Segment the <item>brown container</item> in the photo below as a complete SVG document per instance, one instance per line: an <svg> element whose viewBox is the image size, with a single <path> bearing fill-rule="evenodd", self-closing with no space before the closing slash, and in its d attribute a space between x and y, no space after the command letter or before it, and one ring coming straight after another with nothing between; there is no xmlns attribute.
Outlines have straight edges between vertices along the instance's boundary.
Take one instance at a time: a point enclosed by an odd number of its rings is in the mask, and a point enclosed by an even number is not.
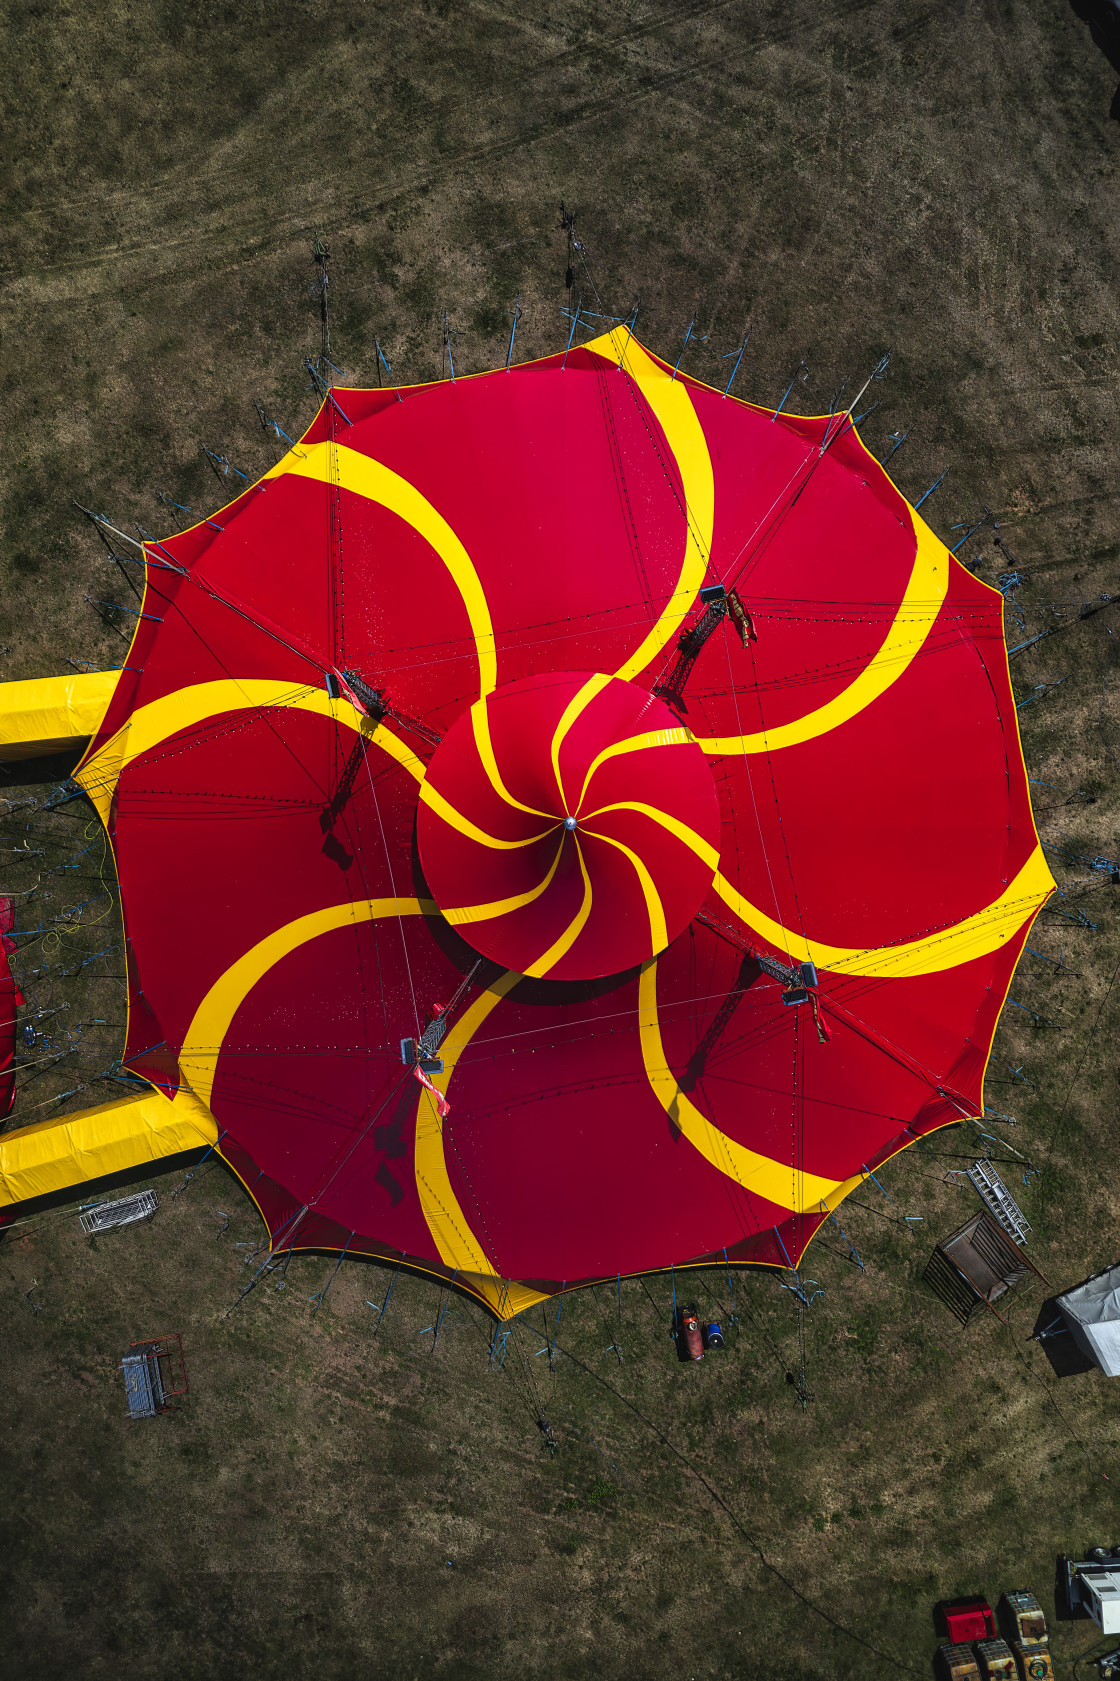
<svg viewBox="0 0 1120 1681"><path fill-rule="evenodd" d="M944 1681L980 1681L980 1671L970 1645L961 1643L942 1644L938 1649L938 1672Z"/></svg>
<svg viewBox="0 0 1120 1681"><path fill-rule="evenodd" d="M1056 1681L1052 1658L1048 1642L1034 1642L1014 1642L1012 1648L1017 1663L1020 1681Z"/></svg>
<svg viewBox="0 0 1120 1681"><path fill-rule="evenodd" d="M1005 1641L999 1638L978 1642L975 1649L984 1681L1019 1681L1019 1672L1015 1657L1011 1649Z"/></svg>

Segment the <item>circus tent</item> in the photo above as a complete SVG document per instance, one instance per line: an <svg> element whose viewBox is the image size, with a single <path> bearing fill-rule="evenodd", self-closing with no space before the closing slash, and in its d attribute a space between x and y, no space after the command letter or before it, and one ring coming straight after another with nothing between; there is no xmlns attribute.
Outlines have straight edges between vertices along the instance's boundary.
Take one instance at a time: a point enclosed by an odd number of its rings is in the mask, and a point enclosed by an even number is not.
<svg viewBox="0 0 1120 1681"><path fill-rule="evenodd" d="M1003 639L1001 598L952 558L859 440L851 415L777 416L685 378L621 330L541 362L406 389L332 391L305 434L262 479L209 519L147 548L144 605L123 672L0 688L0 755L90 736L78 775L115 849L128 957L127 1068L149 1084L146 1095L0 1136L0 1193L6 1214L103 1174L213 1144L258 1203L274 1252L327 1249L387 1259L458 1282L504 1318L538 1297L606 1278L725 1259L795 1265L821 1222L879 1164L926 1133L983 1110L983 1075L996 1023L1031 923L1052 887L1032 819Z"/></svg>

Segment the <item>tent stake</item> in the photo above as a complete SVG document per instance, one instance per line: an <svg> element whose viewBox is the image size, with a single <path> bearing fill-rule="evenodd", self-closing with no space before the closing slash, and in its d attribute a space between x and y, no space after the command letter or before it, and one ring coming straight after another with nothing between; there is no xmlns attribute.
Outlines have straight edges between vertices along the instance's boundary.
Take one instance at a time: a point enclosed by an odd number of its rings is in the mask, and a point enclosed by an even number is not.
<svg viewBox="0 0 1120 1681"><path fill-rule="evenodd" d="M520 302L520 293L515 300L511 311L503 312L506 317L512 316L511 330L507 352L506 369L507 374L511 371L511 366L515 336L518 323L521 317Z"/></svg>
<svg viewBox="0 0 1120 1681"><path fill-rule="evenodd" d="M802 360L799 365L777 408L772 416L772 423L776 421L783 410L786 402L799 379L804 383L809 377L808 365Z"/></svg>
<svg viewBox="0 0 1120 1681"><path fill-rule="evenodd" d="M730 377L722 395L726 398L739 369L743 356L748 345L753 329L748 326L738 349L724 354L720 359L728 359L734 355L736 359Z"/></svg>

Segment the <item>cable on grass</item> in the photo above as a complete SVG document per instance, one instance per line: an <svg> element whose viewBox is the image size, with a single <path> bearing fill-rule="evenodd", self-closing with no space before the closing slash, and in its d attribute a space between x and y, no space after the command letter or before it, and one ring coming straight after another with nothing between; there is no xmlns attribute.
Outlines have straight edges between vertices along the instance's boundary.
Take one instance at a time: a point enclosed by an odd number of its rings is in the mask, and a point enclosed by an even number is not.
<svg viewBox="0 0 1120 1681"><path fill-rule="evenodd" d="M807 1596L767 1557L760 1543L744 1526L716 1488L684 1453L680 1451L659 1426L647 1417L634 1403L607 1380L595 1372L567 1350L561 1349L561 1353L596 1383L610 1392L640 1420L664 1448L668 1450L686 1471L702 1485L712 1499L725 1513L739 1534L755 1554L764 1568L786 1587L804 1605L836 1630L900 1672L918 1676L926 1674L874 1645Z"/></svg>
<svg viewBox="0 0 1120 1681"><path fill-rule="evenodd" d="M1029 1374L1040 1383L1052 1405L1068 1431L1071 1438L1078 1444L1085 1456L1087 1465L1091 1473L1098 1472L1104 1481L1112 1481L1108 1474L1095 1465L1085 1442L1078 1434L1061 1408L1045 1380L1031 1365L1018 1343L1011 1320L1007 1318L1004 1322L1009 1332L1014 1350L1019 1356Z"/></svg>
<svg viewBox="0 0 1120 1681"><path fill-rule="evenodd" d="M1111 995L1120 972L1120 960L1118 960L1101 1001L1065 1095L1061 1109L1050 1135L1045 1168L1041 1179L1040 1200L1040 1211L1045 1214L1051 1161L1055 1144L1059 1136L1066 1117L1073 1092L1078 1082L1095 1036L1105 1007Z"/></svg>
<svg viewBox="0 0 1120 1681"><path fill-rule="evenodd" d="M1097 727L1102 745L1116 767L1120 770L1120 761L1105 740L1102 721L1103 704L1106 697L1112 664L1115 653L1117 639L1111 627L1106 627L1107 633L1110 639L1108 658L1104 683L1098 707Z"/></svg>

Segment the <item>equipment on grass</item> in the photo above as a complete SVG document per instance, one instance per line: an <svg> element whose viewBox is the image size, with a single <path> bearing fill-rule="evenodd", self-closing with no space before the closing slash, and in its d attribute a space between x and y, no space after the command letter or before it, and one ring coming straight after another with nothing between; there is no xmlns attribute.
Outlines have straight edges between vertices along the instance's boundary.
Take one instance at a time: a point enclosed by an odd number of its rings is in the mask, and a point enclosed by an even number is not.
<svg viewBox="0 0 1120 1681"><path fill-rule="evenodd" d="M980 1669L971 1645L962 1643L940 1645L936 1655L938 1672L943 1681L980 1681Z"/></svg>
<svg viewBox="0 0 1120 1681"><path fill-rule="evenodd" d="M724 1348L724 1338L721 1325L716 1320L702 1325L702 1332L704 1350L720 1349Z"/></svg>
<svg viewBox="0 0 1120 1681"><path fill-rule="evenodd" d="M81 1227L88 1236L130 1224L146 1218L152 1218L158 1207L158 1199L152 1190L144 1190L121 1199L97 1205L79 1216Z"/></svg>
<svg viewBox="0 0 1120 1681"><path fill-rule="evenodd" d="M995 1620L990 1604L984 1598L973 1598L941 1603L937 1608L951 1642L960 1643L995 1637L997 1632Z"/></svg>
<svg viewBox="0 0 1120 1681"><path fill-rule="evenodd" d="M937 1244L923 1275L924 1280L963 1324L967 1324L976 1307L984 1303L989 1307L1024 1277L1029 1269L1042 1278L1041 1273L989 1214L980 1213Z"/></svg>
<svg viewBox="0 0 1120 1681"><path fill-rule="evenodd" d="M125 1382L130 1419L146 1418L177 1409L169 1404L172 1399L185 1395L189 1389L179 1332L132 1343L120 1363Z"/></svg>
<svg viewBox="0 0 1120 1681"><path fill-rule="evenodd" d="M1090 1617L1105 1634L1120 1633L1120 1546L1109 1549L1094 1546L1083 1560L1075 1561L1064 1555L1059 1558L1059 1585L1070 1614Z"/></svg>
<svg viewBox="0 0 1120 1681"><path fill-rule="evenodd" d="M679 1358L684 1362L697 1361L704 1359L704 1344L696 1307L686 1304L679 1309L674 1330Z"/></svg>
<svg viewBox="0 0 1120 1681"><path fill-rule="evenodd" d="M975 1649L984 1681L1019 1681L1018 1671L1014 1655L1006 1642L999 1637L977 1642Z"/></svg>
<svg viewBox="0 0 1120 1681"><path fill-rule="evenodd" d="M1045 1615L1039 1601L1033 1593L1025 1590L1010 1590L1002 1594L997 1604L997 1619L1003 1636L1009 1644L1046 1644L1049 1638Z"/></svg>
<svg viewBox="0 0 1120 1681"><path fill-rule="evenodd" d="M1024 1246L1031 1228L990 1161L979 1159L967 1171L967 1176L983 1202L1001 1226L1018 1246Z"/></svg>
<svg viewBox="0 0 1120 1681"><path fill-rule="evenodd" d="M1011 1649L1014 1655L1021 1681L1054 1681L1053 1659L1049 1645L1043 1642L1022 1642L1016 1641L1011 1643Z"/></svg>
<svg viewBox="0 0 1120 1681"><path fill-rule="evenodd" d="M1053 888L1032 819L1002 632L1003 598L955 560L858 439L856 409L814 416L777 412L709 388L644 349L627 325L541 360L456 380L451 322L443 320L450 379L402 389L343 389L322 341L319 412L297 443L260 409L284 455L217 514L142 549L144 581L125 670L0 686L0 758L93 736L74 780L99 812L118 864L129 994L122 1070L149 1083L148 1094L0 1136L0 1224L28 1201L213 1145L246 1185L267 1225L270 1258L321 1249L401 1263L475 1295L503 1320L564 1289L686 1265L760 1263L796 1269L818 1227L890 1157L943 1126L983 1112L982 1077L1001 1007L1032 919ZM440 1046L424 1043L429 999L447 1000Z"/></svg>
<svg viewBox="0 0 1120 1681"><path fill-rule="evenodd" d="M1045 1616L1034 1594L1016 1589L1003 1594L998 1604L998 1616L1003 1638L996 1634L996 1620L986 1599L943 1602L937 1610L954 1644L938 1648L939 1668L948 1681L972 1681L979 1676L985 1681L1052 1681L1053 1673Z"/></svg>

